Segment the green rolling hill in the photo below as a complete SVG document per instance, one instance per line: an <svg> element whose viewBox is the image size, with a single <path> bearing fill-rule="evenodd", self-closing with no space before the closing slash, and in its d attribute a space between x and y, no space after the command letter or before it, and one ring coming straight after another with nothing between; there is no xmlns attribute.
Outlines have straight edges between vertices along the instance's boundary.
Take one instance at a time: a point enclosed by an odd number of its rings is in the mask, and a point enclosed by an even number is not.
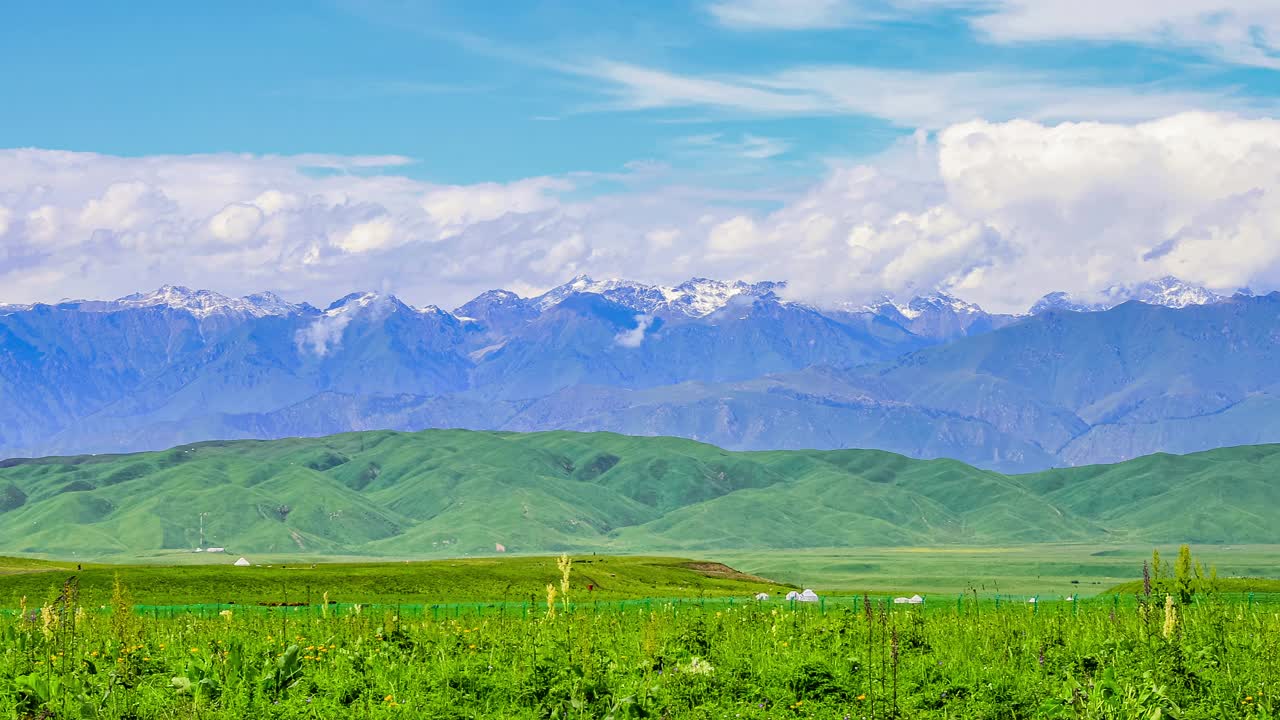
<svg viewBox="0 0 1280 720"><path fill-rule="evenodd" d="M512 553L583 551L630 552L955 544L990 545L1065 542L1271 543L1280 522L1280 445L1228 448L1184 456L1154 455L1114 465L1061 469L1026 475L1004 475L948 460L918 460L872 450L733 452L687 440L570 432L518 433L433 430L415 433L363 432L321 438L200 443L152 453L10 460L0 463L0 552L83 558L132 558L197 547L202 511L206 545L225 547L229 553L416 557L491 554L499 543Z"/></svg>

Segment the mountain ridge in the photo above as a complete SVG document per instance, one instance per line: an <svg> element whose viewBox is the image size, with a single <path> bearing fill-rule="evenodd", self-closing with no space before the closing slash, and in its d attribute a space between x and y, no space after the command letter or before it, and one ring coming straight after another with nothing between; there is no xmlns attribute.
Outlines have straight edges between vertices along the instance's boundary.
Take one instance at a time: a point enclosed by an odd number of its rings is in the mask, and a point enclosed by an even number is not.
<svg viewBox="0 0 1280 720"><path fill-rule="evenodd" d="M729 452L714 446L676 438L639 438L607 433L523 433L431 430L414 433L379 431L267 441L213 441L127 455L10 459L0 463L0 546L9 552L85 557L129 556L197 547L196 513L204 513L205 542L236 552L449 556L493 553L497 543L514 552L653 551L1062 542L1266 542L1280 519L1280 488L1270 481L1280 466L1280 445L1227 448L1182 456L1162 454L1111 464L1006 476L951 460L919 460L875 450Z"/></svg>
<svg viewBox="0 0 1280 720"><path fill-rule="evenodd" d="M321 309L262 294L239 299L175 287L106 302L85 300L0 313L0 454L21 455L153 449L197 440L316 435L349 430L457 427L530 431L556 428L689 437L737 450L876 447L916 457L953 457L979 466L1012 472L1130 457L1161 450L1192 451L1216 446L1280 441L1280 387L1267 376L1280 328L1280 295L1238 296L1173 309L1132 302L1087 314L1057 310L1019 317L993 315L942 294L913 303L907 318L890 302L878 311L822 310L778 296L778 283L728 283L699 279L658 292L651 286L577 278L548 309L508 291L490 291L450 313L435 306L413 307L386 293L352 293ZM1037 377L1069 377L1082 391L1106 387L1086 404Z"/></svg>

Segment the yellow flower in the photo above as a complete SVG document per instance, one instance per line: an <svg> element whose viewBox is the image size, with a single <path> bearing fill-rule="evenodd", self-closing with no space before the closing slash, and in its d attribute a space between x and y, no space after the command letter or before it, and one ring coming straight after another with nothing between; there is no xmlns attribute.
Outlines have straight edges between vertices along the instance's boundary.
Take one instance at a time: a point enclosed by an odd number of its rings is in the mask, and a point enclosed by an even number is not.
<svg viewBox="0 0 1280 720"><path fill-rule="evenodd" d="M197 654L201 651L197 648L193 647L194 648L190 648L190 652L194 654Z"/></svg>
<svg viewBox="0 0 1280 720"><path fill-rule="evenodd" d="M393 703L394 699L393 695L389 694L384 697L384 702L389 703Z"/></svg>
<svg viewBox="0 0 1280 720"><path fill-rule="evenodd" d="M866 699L866 695L864 694L859 694L856 699L859 701L862 701Z"/></svg>

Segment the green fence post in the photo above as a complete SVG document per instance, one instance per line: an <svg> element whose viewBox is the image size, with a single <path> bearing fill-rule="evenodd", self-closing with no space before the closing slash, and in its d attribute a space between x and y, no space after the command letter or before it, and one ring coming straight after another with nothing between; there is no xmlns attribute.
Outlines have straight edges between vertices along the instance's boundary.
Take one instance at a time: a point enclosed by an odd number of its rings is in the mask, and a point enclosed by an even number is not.
<svg viewBox="0 0 1280 720"><path fill-rule="evenodd" d="M1072 595L1073 609L1073 615L1078 616L1078 593Z"/></svg>
<svg viewBox="0 0 1280 720"><path fill-rule="evenodd" d="M957 614L961 614L962 610L963 594L957 594Z"/></svg>
<svg viewBox="0 0 1280 720"><path fill-rule="evenodd" d="M822 614L825 615L825 596L820 598L820 609Z"/></svg>
<svg viewBox="0 0 1280 720"><path fill-rule="evenodd" d="M995 598L995 607L998 611L999 610L1000 604L1000 595L996 593Z"/></svg>
<svg viewBox="0 0 1280 720"><path fill-rule="evenodd" d="M1252 612L1254 601L1254 592L1250 592L1248 596L1248 609Z"/></svg>

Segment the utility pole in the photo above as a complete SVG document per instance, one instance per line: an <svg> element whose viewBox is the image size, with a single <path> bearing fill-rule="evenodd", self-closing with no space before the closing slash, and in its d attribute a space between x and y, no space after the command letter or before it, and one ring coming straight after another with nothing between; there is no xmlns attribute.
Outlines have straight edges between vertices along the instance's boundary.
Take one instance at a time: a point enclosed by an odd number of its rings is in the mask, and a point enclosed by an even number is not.
<svg viewBox="0 0 1280 720"><path fill-rule="evenodd" d="M205 546L204 529L204 518L209 513L205 512L201 512L199 515L200 524L199 537L199 546L202 550Z"/></svg>

